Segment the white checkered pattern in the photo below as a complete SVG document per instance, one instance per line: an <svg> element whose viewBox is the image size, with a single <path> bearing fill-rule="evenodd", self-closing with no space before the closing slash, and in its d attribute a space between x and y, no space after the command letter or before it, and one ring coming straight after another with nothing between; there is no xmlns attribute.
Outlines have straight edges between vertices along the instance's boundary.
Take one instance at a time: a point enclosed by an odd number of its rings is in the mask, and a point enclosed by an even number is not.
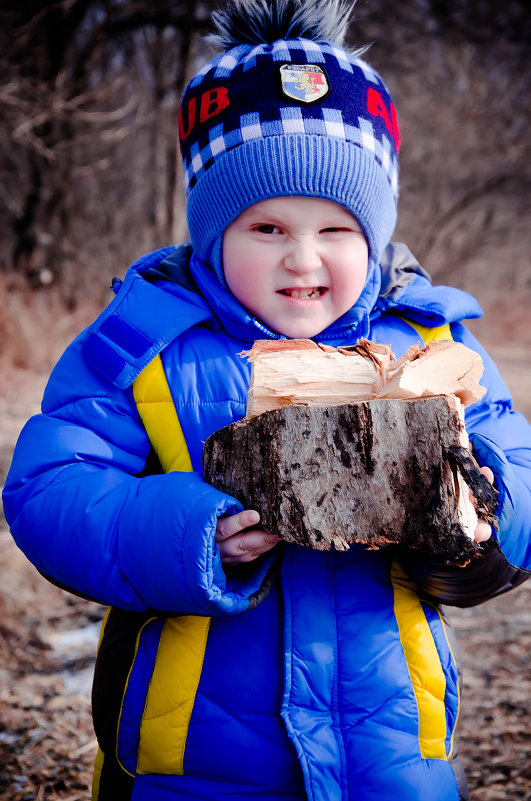
<svg viewBox="0 0 531 801"><path fill-rule="evenodd" d="M361 145L372 152L376 153L376 140L374 134L374 129L372 125L368 120L359 118L359 125L361 133Z"/></svg>
<svg viewBox="0 0 531 801"><path fill-rule="evenodd" d="M240 128L243 141L248 141L254 139L258 139L263 137L262 130L258 113L251 113L240 116Z"/></svg>
<svg viewBox="0 0 531 801"><path fill-rule="evenodd" d="M340 110L324 109L322 111L325 124L326 134L329 136L345 139L347 138L342 114Z"/></svg>
<svg viewBox="0 0 531 801"><path fill-rule="evenodd" d="M229 75L236 66L238 61L231 53L227 53L222 56L220 61L218 62L216 70L216 77L222 77L225 75Z"/></svg>
<svg viewBox="0 0 531 801"><path fill-rule="evenodd" d="M222 133L218 135L210 141L210 148L212 155L214 158L222 152L226 150L225 140Z"/></svg>
<svg viewBox="0 0 531 801"><path fill-rule="evenodd" d="M256 56L259 54L263 54L264 50L264 45L258 45L253 47L243 60L243 66L244 72L253 67L256 66Z"/></svg>
<svg viewBox="0 0 531 801"><path fill-rule="evenodd" d="M358 126L345 124L340 109L321 108L322 119L309 117L304 117L300 108L290 106L280 108L280 120L261 121L257 112L241 115L239 129L224 133L222 124L215 126L210 132L210 142L200 150L197 144L193 145L190 152L191 158L190 162L184 161L185 187L187 192L194 180L199 178L204 171L204 165L220 153L244 142L263 138L270 135L295 134L315 134L330 137L336 137L354 143L374 153L387 175L395 196L398 188L398 165L396 157L391 155L390 140L385 136L382 141L375 136L373 126L369 120L358 117Z"/></svg>
<svg viewBox="0 0 531 801"><path fill-rule="evenodd" d="M353 57L351 63L361 69L366 79L367 80L378 85L382 85L381 80L377 74L372 68L371 66L362 60L356 57Z"/></svg>
<svg viewBox="0 0 531 801"><path fill-rule="evenodd" d="M283 133L288 134L303 133L305 132L304 123L301 110L295 107L280 108Z"/></svg>
<svg viewBox="0 0 531 801"><path fill-rule="evenodd" d="M322 47L323 51L333 55L337 60L339 65L346 71L351 73L353 72L352 63L356 63L356 58L338 46L331 44Z"/></svg>
<svg viewBox="0 0 531 801"><path fill-rule="evenodd" d="M263 44L252 47L248 45L240 45L207 63L194 77L190 83L190 88L200 85L207 74L214 70L214 78L228 77L239 63L243 64L243 70L247 71L257 66L259 57L272 55L273 61L278 62L291 62L296 54L297 63L301 62L301 49L304 53L306 61L311 64L320 64L325 63L325 54L333 56L337 61L339 67L349 73L353 73L353 66L362 69L366 80L381 86L381 81L372 68L358 57L344 50L337 45L326 43L318 43L307 39L300 38L291 40L278 40L273 45Z"/></svg>
<svg viewBox="0 0 531 801"><path fill-rule="evenodd" d="M290 50L289 46L287 42L283 40L277 40L273 45L271 51L273 61L290 61ZM266 44L263 49L261 54L265 54L271 48Z"/></svg>
<svg viewBox="0 0 531 801"><path fill-rule="evenodd" d="M323 48L317 43L309 40L299 39L300 43L306 55L307 60L311 63L325 63L325 58L323 54Z"/></svg>

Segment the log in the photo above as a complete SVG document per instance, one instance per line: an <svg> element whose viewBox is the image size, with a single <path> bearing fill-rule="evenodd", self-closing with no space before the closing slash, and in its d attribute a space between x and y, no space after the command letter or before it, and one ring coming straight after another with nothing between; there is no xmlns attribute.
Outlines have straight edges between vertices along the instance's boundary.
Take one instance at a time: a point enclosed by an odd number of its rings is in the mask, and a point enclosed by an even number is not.
<svg viewBox="0 0 531 801"><path fill-rule="evenodd" d="M470 457L462 407L480 399L486 390L478 384L483 368L480 355L451 340L413 346L397 361L389 346L361 339L354 346L335 348L308 340L255 341L252 350L239 354L251 361L251 377L245 419L213 434L204 445L203 464L205 480L261 513L261 525L288 541L322 550L348 548L352 541L378 547L396 542L463 565L479 548L473 541L479 514L495 526L496 492Z"/></svg>
<svg viewBox="0 0 531 801"><path fill-rule="evenodd" d="M461 402L452 394L410 400L380 399L328 406L286 405L230 425L211 435L205 443L203 461L205 481L238 499L245 508L259 511L262 525L285 540L321 550L344 550L354 542L376 547L397 543L464 565L479 548L472 540L478 517L470 501L468 487L480 498L481 513L495 524L496 492L473 463L466 446Z"/></svg>

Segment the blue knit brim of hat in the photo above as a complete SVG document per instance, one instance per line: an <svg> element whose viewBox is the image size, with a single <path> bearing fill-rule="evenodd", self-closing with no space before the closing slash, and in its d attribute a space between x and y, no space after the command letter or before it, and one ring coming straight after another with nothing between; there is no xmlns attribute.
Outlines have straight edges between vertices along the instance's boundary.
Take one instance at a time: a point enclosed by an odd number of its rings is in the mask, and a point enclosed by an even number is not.
<svg viewBox="0 0 531 801"><path fill-rule="evenodd" d="M196 184L188 199L187 212L189 231L194 248L200 260L211 266L224 285L222 258L222 240L225 229L245 209L263 200L278 197L310 197L329 200L346 208L359 222L367 240L371 263L377 263L384 248L389 242L396 223L396 193L374 155L366 149L340 138L303 134L288 134L281 136L271 136L248 141L219 156Z"/></svg>

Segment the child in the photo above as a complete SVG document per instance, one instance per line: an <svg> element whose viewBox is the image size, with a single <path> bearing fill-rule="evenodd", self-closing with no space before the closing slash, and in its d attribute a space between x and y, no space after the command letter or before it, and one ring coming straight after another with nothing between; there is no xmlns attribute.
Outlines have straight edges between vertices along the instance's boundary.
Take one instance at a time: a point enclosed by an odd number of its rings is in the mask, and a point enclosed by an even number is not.
<svg viewBox="0 0 531 801"><path fill-rule="evenodd" d="M530 560L531 427L511 410L509 394L492 362L461 322L481 313L476 301L461 291L434 286L404 247L388 246L396 218L399 129L390 94L371 66L341 47L349 6L337 0L235 0L216 18L224 53L198 72L185 92L178 124L188 193L187 212L192 245L166 248L141 258L115 286L117 298L68 349L51 375L41 410L22 431L4 493L5 512L17 542L40 572L60 586L108 605L95 673L93 707L99 746L92 796L99 801L174 801L178 799L346 800L447 801L468 798L453 739L459 704L459 676L451 636L434 599L473 604L518 582ZM201 474L202 443L214 431L243 417L250 367L238 354L259 338L308 337L334 345L350 345L363 336L390 345L397 358L419 339L453 338L478 351L484 359L486 396L467 410L466 422L477 457L499 491L500 528L477 560L461 571L409 559L406 574L393 549L324 552L279 543L275 533L260 529L258 514L204 483ZM481 521L475 538L486 541L491 529Z"/></svg>

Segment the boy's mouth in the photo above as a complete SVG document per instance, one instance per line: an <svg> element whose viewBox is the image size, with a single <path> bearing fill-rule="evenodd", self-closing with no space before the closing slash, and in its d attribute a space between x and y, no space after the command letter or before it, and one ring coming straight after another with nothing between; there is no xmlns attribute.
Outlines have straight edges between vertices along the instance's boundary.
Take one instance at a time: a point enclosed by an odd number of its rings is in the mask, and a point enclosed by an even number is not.
<svg viewBox="0 0 531 801"><path fill-rule="evenodd" d="M308 287L304 288L287 288L278 290L279 293L295 299L299 299L306 300L320 298L326 291L326 287Z"/></svg>

